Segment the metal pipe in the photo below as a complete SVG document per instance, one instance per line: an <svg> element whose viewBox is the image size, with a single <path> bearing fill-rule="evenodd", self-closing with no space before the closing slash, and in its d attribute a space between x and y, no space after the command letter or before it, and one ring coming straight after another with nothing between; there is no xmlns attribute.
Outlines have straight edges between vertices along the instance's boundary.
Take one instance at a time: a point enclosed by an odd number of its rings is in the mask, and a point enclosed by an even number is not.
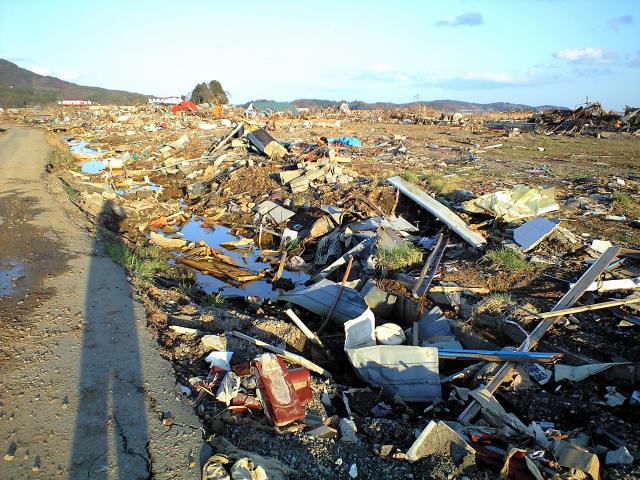
<svg viewBox="0 0 640 480"><path fill-rule="evenodd" d="M531 352L525 351L510 351L500 350L496 351L484 350L475 350L439 349L438 353L439 359L460 360L481 360L493 362L505 361L518 362L547 363L554 363L561 359L563 355L562 353Z"/></svg>

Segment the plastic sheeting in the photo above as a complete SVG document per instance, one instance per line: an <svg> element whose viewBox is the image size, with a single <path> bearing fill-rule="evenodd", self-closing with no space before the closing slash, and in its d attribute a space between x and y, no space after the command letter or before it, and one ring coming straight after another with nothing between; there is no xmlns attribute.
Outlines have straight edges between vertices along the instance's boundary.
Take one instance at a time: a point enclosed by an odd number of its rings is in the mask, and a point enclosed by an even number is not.
<svg viewBox="0 0 640 480"><path fill-rule="evenodd" d="M471 213L487 213L492 215L507 222L529 217L538 216L554 211L560 210L559 204L556 202L553 189L544 189L540 187L529 187L520 185L510 190L504 190L484 195L475 199L464 202L462 204L464 210Z"/></svg>
<svg viewBox="0 0 640 480"><path fill-rule="evenodd" d="M379 345L345 350L360 379L372 385L385 388L392 394L397 394L402 400L410 402L426 402L441 399L438 352L437 348L397 345Z"/></svg>

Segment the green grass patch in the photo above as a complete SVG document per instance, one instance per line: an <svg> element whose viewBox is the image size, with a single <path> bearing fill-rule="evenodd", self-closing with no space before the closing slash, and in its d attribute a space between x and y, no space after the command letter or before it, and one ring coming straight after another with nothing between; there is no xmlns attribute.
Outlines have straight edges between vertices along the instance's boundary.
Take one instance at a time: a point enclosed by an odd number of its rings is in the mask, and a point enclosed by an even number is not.
<svg viewBox="0 0 640 480"><path fill-rule="evenodd" d="M410 183L414 184L419 182L420 178L415 172L409 171L404 171L398 174L398 176L404 180Z"/></svg>
<svg viewBox="0 0 640 480"><path fill-rule="evenodd" d="M418 174L412 171L403 171L403 172L396 174L401 178L407 182L414 184L422 183L426 185L431 194L442 195L454 189L459 180L454 177L444 177L441 173L434 171L429 171Z"/></svg>
<svg viewBox="0 0 640 480"><path fill-rule="evenodd" d="M455 182L450 178L444 178L442 174L437 172L427 172L420 175L420 180L426 184L431 192L436 195L441 195L450 190L453 183Z"/></svg>
<svg viewBox="0 0 640 480"><path fill-rule="evenodd" d="M48 162L53 165L54 168L65 168L73 170L77 170L78 166L76 165L73 157L69 151L65 146L61 145L53 145L49 153L48 158Z"/></svg>
<svg viewBox="0 0 640 480"><path fill-rule="evenodd" d="M183 294L190 297L194 297L199 290L199 288L193 276L186 277L184 276L180 276L178 286L178 290Z"/></svg>
<svg viewBox="0 0 640 480"><path fill-rule="evenodd" d="M405 246L388 249L381 248L376 251L375 258L377 267L389 271L398 270L412 265L422 260L422 253L420 249L410 244Z"/></svg>
<svg viewBox="0 0 640 480"><path fill-rule="evenodd" d="M489 252L485 254L484 258L491 262L495 266L501 269L509 271L531 271L541 269L540 265L529 262L522 257L518 252L510 248L504 247Z"/></svg>
<svg viewBox="0 0 640 480"><path fill-rule="evenodd" d="M197 302L204 307L211 308L220 308L226 304L226 299L220 293L213 294L207 295L203 298Z"/></svg>
<svg viewBox="0 0 640 480"><path fill-rule="evenodd" d="M75 203L79 200L79 191L64 181L62 185L63 189L67 194L70 200Z"/></svg>
<svg viewBox="0 0 640 480"><path fill-rule="evenodd" d="M614 196L614 202L619 206L623 208L628 208L632 206L636 203L631 196L625 193L616 193Z"/></svg>
<svg viewBox="0 0 640 480"><path fill-rule="evenodd" d="M614 206L616 211L620 213L634 217L640 216L640 204L633 197L626 193L616 193L614 196Z"/></svg>
<svg viewBox="0 0 640 480"><path fill-rule="evenodd" d="M132 250L120 243L108 241L105 246L106 253L117 263L124 267L131 275L139 279L146 280L150 280L154 274L161 272L165 272L169 270L169 266L166 260L160 256L159 250L155 247L143 247L139 246Z"/></svg>

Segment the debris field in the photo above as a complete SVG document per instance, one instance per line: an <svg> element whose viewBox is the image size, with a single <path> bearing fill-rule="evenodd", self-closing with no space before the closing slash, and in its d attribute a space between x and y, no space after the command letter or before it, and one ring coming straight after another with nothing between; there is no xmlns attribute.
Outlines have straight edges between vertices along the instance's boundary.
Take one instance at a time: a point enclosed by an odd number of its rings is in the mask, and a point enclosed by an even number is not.
<svg viewBox="0 0 640 480"><path fill-rule="evenodd" d="M101 106L5 110L4 119L48 128L52 150L48 172L59 177L72 202L93 220L109 254L128 271L164 355L173 363L177 382L199 416L214 454L202 469L204 479L247 478L513 478L640 478L640 439L640 192L640 110L629 108L622 116L602 111L600 104L537 114L454 115L425 111L351 111L344 109L311 110L302 116L184 103L173 108Z"/></svg>

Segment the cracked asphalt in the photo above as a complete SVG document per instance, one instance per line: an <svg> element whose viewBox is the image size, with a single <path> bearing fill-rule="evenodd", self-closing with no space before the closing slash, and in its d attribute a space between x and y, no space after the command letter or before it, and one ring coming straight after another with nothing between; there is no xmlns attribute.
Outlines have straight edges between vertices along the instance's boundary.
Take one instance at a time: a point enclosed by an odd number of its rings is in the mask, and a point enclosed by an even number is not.
<svg viewBox="0 0 640 480"><path fill-rule="evenodd" d="M133 297L125 273L104 254L102 244L91 235L83 218L74 208L55 179L49 180L44 171L49 148L44 130L11 127L0 135L0 367L3 373L0 382L0 479L42 478L99 479L200 479L200 465L209 452L204 445L199 422L187 400L181 396L171 364L161 357L155 340L147 329L144 308ZM164 426L161 419L169 413L175 419L172 426Z"/></svg>

